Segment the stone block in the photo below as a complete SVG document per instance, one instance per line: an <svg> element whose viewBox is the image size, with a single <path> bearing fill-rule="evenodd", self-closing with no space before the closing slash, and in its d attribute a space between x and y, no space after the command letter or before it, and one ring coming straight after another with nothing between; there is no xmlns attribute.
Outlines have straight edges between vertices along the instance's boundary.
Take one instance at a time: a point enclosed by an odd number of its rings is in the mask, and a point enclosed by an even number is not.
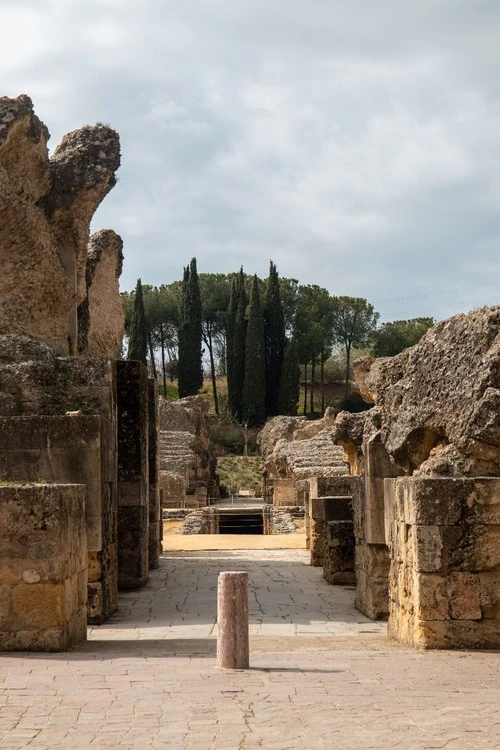
<svg viewBox="0 0 500 750"><path fill-rule="evenodd" d="M360 477L344 475L346 476L314 476L309 479L309 493L311 498L316 498L336 496L352 496L354 485L360 481Z"/></svg>
<svg viewBox="0 0 500 750"><path fill-rule="evenodd" d="M499 484L496 478L415 478L396 479L396 497L405 518L393 524L394 533L391 545L391 574L389 633L403 642L429 648L496 647L500 640L494 629L499 630L500 610L500 529L496 522L496 512Z"/></svg>
<svg viewBox="0 0 500 750"><path fill-rule="evenodd" d="M368 544L386 545L385 528L384 509L375 509L367 507L365 513L365 539Z"/></svg>
<svg viewBox="0 0 500 750"><path fill-rule="evenodd" d="M481 606L480 581L479 576L471 573L450 573L448 581L448 593L450 605L450 617L454 620L480 620L482 617Z"/></svg>
<svg viewBox="0 0 500 750"><path fill-rule="evenodd" d="M294 479L273 479L273 504L279 506L289 506L298 504L298 497L297 484Z"/></svg>
<svg viewBox="0 0 500 750"><path fill-rule="evenodd" d="M85 594L87 583L87 559L85 504L86 488L80 485L35 484L25 485L8 484L0 486L0 597L2 604L0 619L0 650L64 650L86 638L86 617Z"/></svg>
<svg viewBox="0 0 500 750"><path fill-rule="evenodd" d="M117 524L118 582L119 588L136 588L144 585L148 578L149 540L149 390L146 367L142 363L134 361L118 361L117 367L118 455L118 519Z"/></svg>
<svg viewBox="0 0 500 750"><path fill-rule="evenodd" d="M310 549L310 561L312 566L317 567L323 567L324 562L324 558L326 538L326 525L324 521L312 519L311 524Z"/></svg>
<svg viewBox="0 0 500 750"><path fill-rule="evenodd" d="M440 527L432 526L414 526L415 562L415 570L419 572L437 572L441 570L442 566L442 561L443 541Z"/></svg>
<svg viewBox="0 0 500 750"><path fill-rule="evenodd" d="M396 492L398 499L403 501L405 523L420 525L454 525L460 521L466 506L467 480L458 478L425 477L404 477L397 480L396 485Z"/></svg>

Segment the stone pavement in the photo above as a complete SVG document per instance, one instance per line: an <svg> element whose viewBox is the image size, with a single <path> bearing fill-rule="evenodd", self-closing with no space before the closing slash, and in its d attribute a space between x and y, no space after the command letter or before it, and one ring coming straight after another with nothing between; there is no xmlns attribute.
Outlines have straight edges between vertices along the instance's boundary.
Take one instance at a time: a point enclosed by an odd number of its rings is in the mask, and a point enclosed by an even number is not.
<svg viewBox="0 0 500 750"><path fill-rule="evenodd" d="M226 551L212 552L170 552L163 555L160 569L153 573L147 588L120 596L120 612L106 625L90 630L88 644L68 654L3 654L0 658L0 750L66 748L169 748L183 750L250 750L254 748L289 750L388 748L449 748L453 749L500 748L500 652L420 652L402 647L386 639L384 624L371 622L352 609L353 591L348 587L330 587L322 580L320 570L307 566L308 553L302 550ZM246 671L222 671L215 668L215 620L217 572L232 569L250 571L251 669Z"/></svg>

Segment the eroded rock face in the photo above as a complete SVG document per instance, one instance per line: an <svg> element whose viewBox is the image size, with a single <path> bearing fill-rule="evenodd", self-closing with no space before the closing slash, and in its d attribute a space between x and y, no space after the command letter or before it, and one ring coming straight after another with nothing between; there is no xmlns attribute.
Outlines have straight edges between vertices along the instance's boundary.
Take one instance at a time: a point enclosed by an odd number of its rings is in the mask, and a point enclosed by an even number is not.
<svg viewBox="0 0 500 750"><path fill-rule="evenodd" d="M78 352L109 357L118 357L124 333L124 312L119 290L119 278L121 274L123 261L123 243L119 235L109 229L99 231L93 234L88 243L86 267L86 296L78 307Z"/></svg>
<svg viewBox="0 0 500 750"><path fill-rule="evenodd" d="M364 379L365 385L375 403L380 422L380 437L394 461L409 474L473 476L494 476L500 474L500 306L458 315L436 325L427 332L418 344L394 357L375 360Z"/></svg>
<svg viewBox="0 0 500 750"><path fill-rule="evenodd" d="M12 333L26 335L55 347L62 353L75 351L77 332L76 308L86 295L85 273L90 221L97 207L115 183L115 173L120 163L119 136L114 130L102 125L82 128L67 135L49 160L47 145L49 134L46 127L34 113L31 100L25 95L16 99L0 98L0 262L3 272L0 278L0 334Z"/></svg>
<svg viewBox="0 0 500 750"><path fill-rule="evenodd" d="M311 421L306 418L278 416L267 423L257 438L262 453L269 478L293 478L297 480L303 480L312 476L335 476L349 473L343 458L342 449L333 443L332 437L334 421L333 411L328 408L322 420Z"/></svg>
<svg viewBox="0 0 500 750"><path fill-rule="evenodd" d="M217 491L215 479L216 461L205 416L210 405L200 395L170 402L160 398L159 437L160 485L164 507L180 507L190 489L194 492L205 488L205 503L207 490L212 494Z"/></svg>

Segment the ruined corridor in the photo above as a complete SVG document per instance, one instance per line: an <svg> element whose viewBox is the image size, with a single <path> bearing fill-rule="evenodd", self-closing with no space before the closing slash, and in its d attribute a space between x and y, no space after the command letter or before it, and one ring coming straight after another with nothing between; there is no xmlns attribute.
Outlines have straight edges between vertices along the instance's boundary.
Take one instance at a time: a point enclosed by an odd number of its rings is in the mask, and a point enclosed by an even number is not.
<svg viewBox="0 0 500 750"><path fill-rule="evenodd" d="M164 553L148 584L141 590L120 594L120 609L106 624L90 629L88 642L65 654L4 654L0 662L0 747L4 750L26 747L44 750L51 748L168 748L183 750L275 748L279 750L327 748L426 748L451 747L465 750L499 747L498 730L500 719L500 654L489 652L417 651L385 637L386 623L374 623L355 611L351 587L327 586L319 569L308 566L306 550L235 550L228 551ZM216 669L215 646L216 581L219 570L248 570L250 582L251 669L243 671L225 671Z"/></svg>

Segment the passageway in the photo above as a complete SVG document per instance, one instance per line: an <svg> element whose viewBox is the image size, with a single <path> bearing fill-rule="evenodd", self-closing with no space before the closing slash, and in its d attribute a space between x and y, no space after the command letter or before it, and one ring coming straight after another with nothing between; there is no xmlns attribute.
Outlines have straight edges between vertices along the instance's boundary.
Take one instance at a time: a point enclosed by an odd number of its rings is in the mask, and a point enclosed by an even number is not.
<svg viewBox="0 0 500 750"><path fill-rule="evenodd" d="M160 569L152 572L150 581L144 589L120 594L120 611L104 626L92 629L89 637L94 640L133 639L208 639L216 637L216 594L218 572L226 570L241 570L249 572L249 607L251 636L315 636L357 637L376 636L385 637L386 624L372 622L353 607L354 591L352 587L328 585L322 577L320 569L308 566L309 554L306 550L229 550L163 553Z"/></svg>

